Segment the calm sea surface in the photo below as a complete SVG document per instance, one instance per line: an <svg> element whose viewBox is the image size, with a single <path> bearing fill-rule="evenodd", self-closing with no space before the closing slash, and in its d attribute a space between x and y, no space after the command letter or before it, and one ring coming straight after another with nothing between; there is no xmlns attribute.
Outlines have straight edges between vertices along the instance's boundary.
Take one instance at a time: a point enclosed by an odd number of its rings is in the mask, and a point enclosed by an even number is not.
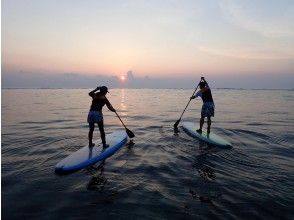
<svg viewBox="0 0 294 220"><path fill-rule="evenodd" d="M129 129L135 133L134 144L129 144L107 160L104 167L94 167L82 170L69 175L59 176L54 173L54 167L63 158L87 144L88 127L86 120L91 100L86 89L60 90L10 90L2 90L2 169L2 219L9 219L294 219L294 91L246 90L236 90L214 89L213 94L216 106L216 111L211 130L232 143L232 149L223 149L207 145L192 138L180 129L179 136L174 135L173 126L182 112L193 90L183 90L113 89L107 96ZM104 106L104 117L106 133L122 129L120 121ZM182 120L198 122L200 114L201 100L192 100ZM94 134L94 140L99 138L98 128Z"/></svg>

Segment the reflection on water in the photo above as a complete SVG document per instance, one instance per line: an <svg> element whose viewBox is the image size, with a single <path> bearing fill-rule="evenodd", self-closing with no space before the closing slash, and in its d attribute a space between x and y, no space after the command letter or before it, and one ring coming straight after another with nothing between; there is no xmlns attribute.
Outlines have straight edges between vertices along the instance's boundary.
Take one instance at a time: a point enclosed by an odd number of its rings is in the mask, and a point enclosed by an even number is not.
<svg viewBox="0 0 294 220"><path fill-rule="evenodd" d="M101 191L103 190L105 185L107 182L107 180L104 174L104 172L105 160L104 160L96 167L95 165L90 167L87 169L90 173L92 176L92 177L87 186L87 189L90 190L96 190Z"/></svg>
<svg viewBox="0 0 294 220"><path fill-rule="evenodd" d="M196 179L192 178L191 182L194 183L190 188L189 191L193 199L196 199L204 203L211 203L211 204L221 197L222 193L220 188L216 182L216 173L214 168L209 165L209 158L213 152L214 148L210 146L205 143L200 141L198 151L199 149L199 154L197 155L192 163L192 166L194 171L194 175L198 175ZM192 186L195 184L197 186Z"/></svg>
<svg viewBox="0 0 294 220"><path fill-rule="evenodd" d="M127 116L127 106L125 104L125 89L121 89L120 94L121 99L120 106L120 111L122 116Z"/></svg>
<svg viewBox="0 0 294 220"><path fill-rule="evenodd" d="M153 219L270 219L293 219L292 204L294 200L293 182L294 104L294 91L213 90L214 97L217 107L212 125L212 131L228 140L233 145L233 149L223 149L208 145L189 136L179 128L179 133L175 134L173 126L189 100L191 90L155 89L137 89L111 90L107 96L126 124L136 135L134 142L124 147L105 162L69 175L61 176L54 175L54 166L64 157L86 145L87 141L88 127L86 120L91 100L86 89L66 90L15 90L2 90L2 215L3 219L83 219L86 212L87 218L116 219ZM123 128L114 113L104 108L104 120L106 134ZM199 123L201 100L192 100L182 119ZM98 128L94 137L100 137Z"/></svg>

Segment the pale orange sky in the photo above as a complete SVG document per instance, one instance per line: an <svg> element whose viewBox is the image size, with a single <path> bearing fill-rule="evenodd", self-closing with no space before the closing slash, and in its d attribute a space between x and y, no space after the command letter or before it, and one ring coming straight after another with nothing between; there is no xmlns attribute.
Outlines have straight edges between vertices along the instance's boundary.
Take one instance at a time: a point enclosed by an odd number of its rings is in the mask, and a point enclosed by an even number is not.
<svg viewBox="0 0 294 220"><path fill-rule="evenodd" d="M73 72L84 74L95 74L100 73L112 75L123 75L129 70L133 70L137 75L168 76L175 74L189 75L203 72L216 75L227 74L251 74L252 72L260 74L275 73L294 73L294 1L267 1L251 2L223 0L207 1L121 1L54 1L42 1L2 0L2 70L56 73Z"/></svg>

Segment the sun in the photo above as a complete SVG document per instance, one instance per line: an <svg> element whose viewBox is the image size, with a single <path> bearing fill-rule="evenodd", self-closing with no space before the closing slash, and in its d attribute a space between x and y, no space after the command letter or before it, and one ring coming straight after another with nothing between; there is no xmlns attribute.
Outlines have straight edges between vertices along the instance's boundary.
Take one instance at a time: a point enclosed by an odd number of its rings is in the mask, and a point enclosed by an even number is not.
<svg viewBox="0 0 294 220"><path fill-rule="evenodd" d="M124 81L125 81L126 77L125 76L121 76L121 80Z"/></svg>

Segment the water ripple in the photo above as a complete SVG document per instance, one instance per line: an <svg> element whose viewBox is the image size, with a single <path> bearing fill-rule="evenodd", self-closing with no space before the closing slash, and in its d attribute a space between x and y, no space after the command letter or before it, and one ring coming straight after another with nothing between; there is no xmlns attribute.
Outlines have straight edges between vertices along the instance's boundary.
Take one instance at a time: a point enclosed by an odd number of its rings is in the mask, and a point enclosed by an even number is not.
<svg viewBox="0 0 294 220"><path fill-rule="evenodd" d="M3 202L2 217L6 219L74 219L91 218L112 219L287 219L293 219L292 204L294 200L293 181L293 159L294 155L293 114L290 102L285 100L294 100L292 93L280 91L286 99L280 99L274 91L215 90L214 98L217 102L217 110L212 126L212 130L232 143L232 149L224 149L209 145L191 137L181 130L179 134L174 134L173 126L183 110L191 91L185 90L135 90L136 97L133 90L113 90L110 95L111 104L120 108L123 103L124 109L118 109L127 127L135 133L134 143L124 147L105 162L69 175L60 176L54 175L54 166L63 158L87 144L88 126L86 120L90 100L84 100L88 90L4 90L2 108L2 196ZM124 129L117 117L105 108L104 119L106 133ZM182 118L198 123L200 112L200 103L191 104ZM21 91L22 97L19 103L11 102ZM94 132L94 139L101 138L97 127ZM258 99L259 106L254 105ZM272 98L264 100L264 96ZM244 95L245 91L251 95Z"/></svg>

